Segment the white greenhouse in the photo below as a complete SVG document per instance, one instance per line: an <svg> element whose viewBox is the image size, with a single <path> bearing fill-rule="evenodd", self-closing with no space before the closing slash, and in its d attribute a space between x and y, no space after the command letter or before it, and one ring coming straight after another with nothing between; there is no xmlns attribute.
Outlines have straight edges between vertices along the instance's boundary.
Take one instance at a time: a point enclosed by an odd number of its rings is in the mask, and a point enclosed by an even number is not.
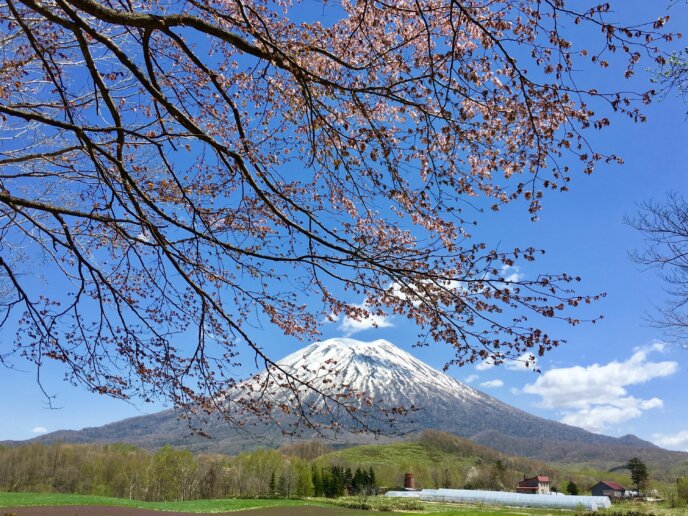
<svg viewBox="0 0 688 516"><path fill-rule="evenodd" d="M590 511L612 507L608 496L577 496L524 494L518 493L494 491L448 489L424 489L420 491L388 491L385 496L392 497L418 498L425 501L474 504L484 504L517 507L533 507L557 509L572 509L583 508Z"/></svg>

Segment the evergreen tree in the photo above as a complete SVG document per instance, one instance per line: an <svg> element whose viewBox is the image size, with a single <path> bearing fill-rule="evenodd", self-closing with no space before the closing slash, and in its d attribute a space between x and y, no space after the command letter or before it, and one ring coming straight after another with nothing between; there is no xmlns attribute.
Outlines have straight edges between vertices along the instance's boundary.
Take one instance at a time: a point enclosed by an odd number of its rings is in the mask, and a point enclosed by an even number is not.
<svg viewBox="0 0 688 516"><path fill-rule="evenodd" d="M278 496L283 497L289 497L290 493L289 484L287 477L284 472L280 475L277 492Z"/></svg>
<svg viewBox="0 0 688 516"><path fill-rule="evenodd" d="M352 472L350 468L346 468L346 470L343 470L342 483L343 488L345 493L350 495L354 493L353 484L353 476Z"/></svg>
<svg viewBox="0 0 688 516"><path fill-rule="evenodd" d="M270 496L275 496L276 492L275 472L273 471L270 478L269 486L269 490Z"/></svg>
<svg viewBox="0 0 688 516"><path fill-rule="evenodd" d="M365 478L363 473L360 468L357 468L353 475L351 483L352 491L353 493L357 493L361 492L364 487L365 483Z"/></svg>
<svg viewBox="0 0 688 516"><path fill-rule="evenodd" d="M313 492L315 497L320 497L324 496L324 492L323 477L320 470L314 465L312 467L312 474Z"/></svg>
<svg viewBox="0 0 688 516"><path fill-rule="evenodd" d="M322 474L322 478L323 494L325 497L332 498L336 495L334 493L335 491L333 486L334 482L331 473L324 469L321 474Z"/></svg>
<svg viewBox="0 0 688 516"><path fill-rule="evenodd" d="M567 482L566 491L569 495L578 495L579 493L579 489L577 485L572 481Z"/></svg>
<svg viewBox="0 0 688 516"><path fill-rule="evenodd" d="M626 464L626 468L630 470L631 474L631 480L635 485L638 492L643 488L648 479L648 472L646 464L643 461L636 457L632 457Z"/></svg>
<svg viewBox="0 0 688 516"><path fill-rule="evenodd" d="M326 492L326 496L332 497L336 497L343 496L345 491L344 484L344 480L345 472L343 467L337 466L331 466L329 474L329 494Z"/></svg>

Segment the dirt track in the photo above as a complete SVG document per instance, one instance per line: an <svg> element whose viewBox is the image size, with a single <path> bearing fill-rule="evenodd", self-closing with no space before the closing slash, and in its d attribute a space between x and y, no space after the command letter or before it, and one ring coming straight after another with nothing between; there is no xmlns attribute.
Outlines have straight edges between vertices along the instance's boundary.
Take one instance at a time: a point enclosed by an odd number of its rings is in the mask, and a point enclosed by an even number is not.
<svg viewBox="0 0 688 516"><path fill-rule="evenodd" d="M10 508L0 508L0 516L4 516L7 514L19 516L200 516L199 513L156 511L152 510L117 507L77 506L60 506L56 507L32 507ZM281 507L254 509L237 512L213 513L213 516L324 516L355 516L361 512L340 508L328 508L308 506L296 506L294 507Z"/></svg>

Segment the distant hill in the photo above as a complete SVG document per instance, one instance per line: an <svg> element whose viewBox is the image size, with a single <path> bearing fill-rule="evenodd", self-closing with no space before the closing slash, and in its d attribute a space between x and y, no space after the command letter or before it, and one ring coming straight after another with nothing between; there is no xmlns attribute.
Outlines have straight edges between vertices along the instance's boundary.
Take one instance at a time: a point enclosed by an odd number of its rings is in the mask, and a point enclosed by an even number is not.
<svg viewBox="0 0 688 516"><path fill-rule="evenodd" d="M427 430L409 437L405 441L387 444L362 445L331 452L319 457L315 463L325 466L335 464L351 468L374 469L381 487L399 487L403 485L404 473L409 472L414 474L417 488L455 487L460 488L468 485L479 489L513 489L522 477L537 474L550 476L555 484L560 475L558 470L543 462L521 457L511 456L448 433L432 430Z"/></svg>
<svg viewBox="0 0 688 516"><path fill-rule="evenodd" d="M446 431L509 454L563 463L592 462L612 464L626 461L629 457L637 456L647 461L688 465L688 453L670 452L631 435L618 438L597 434L532 415L508 405L484 393L474 389L431 367L387 341L362 342L350 339L332 339L310 345L288 356L279 362L282 367L324 389L328 389L328 378L366 393L379 407L413 406L422 408L405 419L400 418L395 430L401 434L429 429ZM212 423L207 429L211 439L191 435L186 423L178 421L176 412L170 410L155 414L132 418L103 426L75 431L58 431L33 439L42 442L98 443L121 441L149 448L155 448L167 444L188 448L194 451L235 453L261 446L276 446L297 439L282 434L276 427L255 422L247 427L248 433L231 428L220 422ZM369 435L339 433L336 442L341 445L393 441L391 437L376 439ZM332 371L327 377L312 373L325 364ZM276 406L285 393L277 390L265 394L273 397ZM306 396L304 402L318 404L320 399ZM299 438L313 438L313 433L305 432Z"/></svg>

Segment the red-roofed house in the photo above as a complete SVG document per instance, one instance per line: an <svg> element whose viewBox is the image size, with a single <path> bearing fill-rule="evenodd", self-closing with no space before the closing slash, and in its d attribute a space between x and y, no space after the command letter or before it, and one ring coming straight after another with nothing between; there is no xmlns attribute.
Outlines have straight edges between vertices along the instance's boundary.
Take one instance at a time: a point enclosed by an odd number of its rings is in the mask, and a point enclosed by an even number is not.
<svg viewBox="0 0 688 516"><path fill-rule="evenodd" d="M619 498L623 497L625 492L625 488L618 484L614 482L606 481L601 481L591 488L592 496L607 496L611 498Z"/></svg>
<svg viewBox="0 0 688 516"><path fill-rule="evenodd" d="M548 476L537 476L530 478L526 478L524 475L524 480L520 482L516 490L517 493L534 494L550 494L550 480Z"/></svg>

